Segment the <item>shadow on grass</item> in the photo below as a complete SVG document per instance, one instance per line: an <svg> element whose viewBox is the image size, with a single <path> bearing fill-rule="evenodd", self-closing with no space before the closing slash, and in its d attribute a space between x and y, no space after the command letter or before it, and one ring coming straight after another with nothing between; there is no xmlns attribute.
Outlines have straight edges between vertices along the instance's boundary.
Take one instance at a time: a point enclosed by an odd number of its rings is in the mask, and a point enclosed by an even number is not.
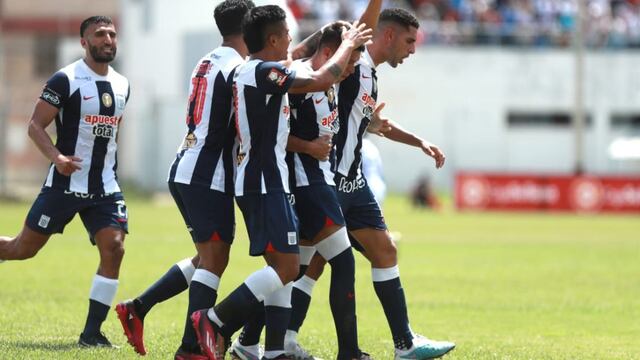
<svg viewBox="0 0 640 360"><path fill-rule="evenodd" d="M69 343L52 340L53 341L23 341L11 342L7 345L17 348L28 350L36 350L59 351L66 351L76 349L81 349L76 342L71 342Z"/></svg>

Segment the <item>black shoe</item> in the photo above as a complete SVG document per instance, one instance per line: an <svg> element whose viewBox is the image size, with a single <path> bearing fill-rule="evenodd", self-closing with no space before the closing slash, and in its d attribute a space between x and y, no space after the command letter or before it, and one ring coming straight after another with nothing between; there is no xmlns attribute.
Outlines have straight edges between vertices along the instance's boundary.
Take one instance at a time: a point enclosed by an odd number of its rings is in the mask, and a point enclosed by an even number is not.
<svg viewBox="0 0 640 360"><path fill-rule="evenodd" d="M83 333L79 336L78 345L85 348L92 347L116 348L119 348L111 343L102 332L88 336Z"/></svg>

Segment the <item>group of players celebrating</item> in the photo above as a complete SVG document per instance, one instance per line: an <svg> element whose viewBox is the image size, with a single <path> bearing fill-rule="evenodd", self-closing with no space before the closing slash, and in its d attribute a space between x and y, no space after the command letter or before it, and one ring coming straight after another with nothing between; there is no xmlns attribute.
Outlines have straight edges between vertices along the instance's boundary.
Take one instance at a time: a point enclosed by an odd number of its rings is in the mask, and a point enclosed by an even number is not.
<svg viewBox="0 0 640 360"><path fill-rule="evenodd" d="M385 103L378 103L376 66L386 62L394 68L415 51L419 22L406 9L381 9L382 0L371 0L360 19L351 24L340 20L325 26L290 51L290 41L285 12L276 5L256 6L249 0L225 0L216 7L213 15L224 42L201 59L192 73L186 121L187 130L168 175L169 188L195 244L197 255L174 264L167 273L136 298L119 303L115 308L129 342L140 355L147 354L143 339L144 319L154 305L189 289L189 302L182 340L174 359L223 359L228 354L235 359L314 359L296 340L309 306L313 287L327 261L331 267L330 304L337 336L337 359L372 359L358 345L353 247L371 262L373 286L386 316L395 346L395 359L431 359L441 357L456 346L451 342L430 340L414 332L409 325L406 302L400 280L396 250L379 207L361 172L361 146L366 131L419 148L441 168L446 160L440 149L380 115ZM79 341L82 346L112 346L99 329L115 296L127 222L126 208L116 180L115 141L121 114L129 95L128 82L108 65L117 52L115 27L107 17L92 17L83 22L80 34L86 57L58 72L47 82L30 122L30 136L52 163L49 175L18 237L0 237L0 260L32 258L54 232L59 232L79 212L93 243L97 245L102 259L90 293L89 316ZM228 263L235 230L234 198L242 212L250 241L250 255L263 257L267 266L252 273L223 300L216 302L219 283ZM58 137L56 146L43 130L56 118ZM60 202L76 204L71 209L59 210ZM263 327L265 331L264 347L259 345ZM232 336L242 328L241 334L232 342Z"/></svg>

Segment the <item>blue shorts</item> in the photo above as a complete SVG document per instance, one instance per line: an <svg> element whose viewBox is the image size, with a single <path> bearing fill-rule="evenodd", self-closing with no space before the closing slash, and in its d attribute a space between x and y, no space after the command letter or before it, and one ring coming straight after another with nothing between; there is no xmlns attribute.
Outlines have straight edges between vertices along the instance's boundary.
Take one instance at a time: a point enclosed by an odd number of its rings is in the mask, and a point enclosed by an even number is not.
<svg viewBox="0 0 640 360"><path fill-rule="evenodd" d="M295 253L299 253L298 244L298 220L292 205L289 200L287 194L283 193L269 193L265 194L247 194L236 198L238 205L242 211L250 241L250 256L260 256L267 252Z"/></svg>
<svg viewBox="0 0 640 360"><path fill-rule="evenodd" d="M350 180L336 173L335 180L337 188L338 199L346 221L347 229L350 231L368 228L380 230L388 230L381 210L364 177L354 180ZM355 248L359 247L354 244Z"/></svg>
<svg viewBox="0 0 640 360"><path fill-rule="evenodd" d="M121 192L106 194L83 194L47 187L43 187L34 202L27 216L25 223L31 230L43 234L50 235L56 233L63 233L65 227L78 213L89 235L91 243L95 245L95 235L99 230L109 227L116 227L128 234L128 216L124 198Z"/></svg>
<svg viewBox="0 0 640 360"><path fill-rule="evenodd" d="M170 182L168 184L170 192L182 216L194 243L202 243L208 241L223 241L229 244L233 243L235 232L235 214L233 197L234 196L199 185L189 185L180 183Z"/></svg>
<svg viewBox="0 0 640 360"><path fill-rule="evenodd" d="M293 193L295 201L295 209L299 219L300 225L300 235L302 239L310 240L314 239L323 228L333 225L345 226L345 220L339 204L335 187L328 185L317 184L319 185L313 185L293 188Z"/></svg>

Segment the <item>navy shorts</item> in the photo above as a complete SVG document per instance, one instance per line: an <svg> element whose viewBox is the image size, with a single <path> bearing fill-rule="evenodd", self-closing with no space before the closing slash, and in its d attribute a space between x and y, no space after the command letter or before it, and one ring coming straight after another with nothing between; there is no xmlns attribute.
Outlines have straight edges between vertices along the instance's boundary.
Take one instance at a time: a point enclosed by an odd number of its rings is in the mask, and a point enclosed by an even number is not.
<svg viewBox="0 0 640 360"><path fill-rule="evenodd" d="M78 213L89 235L91 243L95 245L95 235L99 230L109 227L116 227L128 234L128 216L124 198L121 192L106 194L88 194L72 192L64 190L43 187L34 202L26 218L26 225L32 230L42 234L50 235L56 233L63 233L65 227Z"/></svg>
<svg viewBox="0 0 640 360"><path fill-rule="evenodd" d="M169 189L178 207L194 243L202 243L208 241L223 241L229 244L233 243L235 232L235 222L234 201L233 197L234 196L199 185L189 185L180 183L168 182Z"/></svg>
<svg viewBox="0 0 640 360"><path fill-rule="evenodd" d="M250 241L250 256L260 256L267 252L295 253L299 253L298 244L298 219L286 193L268 193L266 194L247 194L236 198L238 205L242 211Z"/></svg>
<svg viewBox="0 0 640 360"><path fill-rule="evenodd" d="M346 220L347 229L351 231L367 228L371 228L379 230L387 230L387 229L381 209L369 187L364 177L354 180L350 180L336 173L335 179L339 202Z"/></svg>
<svg viewBox="0 0 640 360"><path fill-rule="evenodd" d="M339 204L335 187L325 184L313 185L293 188L293 192L295 201L295 209L299 219L300 225L300 235L302 239L310 240L314 239L321 230L327 226L336 225L345 226L345 220Z"/></svg>

